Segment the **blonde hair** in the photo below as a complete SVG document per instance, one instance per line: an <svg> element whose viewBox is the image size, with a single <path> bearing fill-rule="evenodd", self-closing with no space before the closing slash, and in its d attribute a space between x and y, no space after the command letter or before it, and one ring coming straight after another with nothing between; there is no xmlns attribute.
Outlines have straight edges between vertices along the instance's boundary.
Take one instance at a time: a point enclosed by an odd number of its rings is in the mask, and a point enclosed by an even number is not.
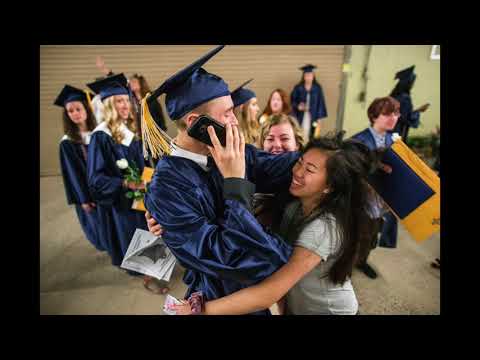
<svg viewBox="0 0 480 360"><path fill-rule="evenodd" d="M255 145L259 137L259 132L260 126L258 120L252 117L249 109L252 99L251 99L241 106L237 107L234 111L235 115L239 122L239 126L245 138L246 143Z"/></svg>
<svg viewBox="0 0 480 360"><path fill-rule="evenodd" d="M112 137L116 143L121 143L124 137L123 133L119 130L123 122L121 120L115 108L115 103L114 103L116 95L115 95L108 98L103 101L104 107L104 120L109 130L111 131ZM126 124L127 128L135 134L135 138L138 139L137 128L135 120L130 108L129 115Z"/></svg>
<svg viewBox="0 0 480 360"><path fill-rule="evenodd" d="M277 115L270 115L262 125L260 131L260 136L258 144L259 148L263 149L263 144L270 131L273 126L278 125L285 123L289 123L292 127L295 138L296 144L298 144L298 150L301 151L303 150L305 143L303 132L300 126L295 118L289 115L283 114Z"/></svg>

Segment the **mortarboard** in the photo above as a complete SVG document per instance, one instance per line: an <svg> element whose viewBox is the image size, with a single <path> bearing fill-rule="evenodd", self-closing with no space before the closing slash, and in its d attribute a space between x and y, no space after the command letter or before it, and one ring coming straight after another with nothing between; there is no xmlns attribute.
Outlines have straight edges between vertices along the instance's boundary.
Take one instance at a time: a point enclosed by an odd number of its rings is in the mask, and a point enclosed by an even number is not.
<svg viewBox="0 0 480 360"><path fill-rule="evenodd" d="M229 95L231 94L225 81L216 75L207 72L202 66L211 58L224 48L224 44L215 48L175 74L166 80L154 91L146 96L142 101L142 134L144 146L144 156L146 153L146 147L150 148L153 157L155 158L163 153L169 153L169 145L165 138L170 139L166 133L157 126L157 120L153 118L149 107L151 102L156 100L161 94L166 94L165 102L168 115L173 121L178 120L186 114L197 107L213 99Z"/></svg>
<svg viewBox="0 0 480 360"><path fill-rule="evenodd" d="M102 101L111 96L116 95L130 95L128 85L128 81L124 74L121 73L116 75L110 76L94 82L87 84L88 87L97 94L101 94L100 95Z"/></svg>
<svg viewBox="0 0 480 360"><path fill-rule="evenodd" d="M204 103L219 97L230 95L227 84L219 77L204 70L201 66L223 49L224 44L212 50L194 62L178 72L165 81L162 85L153 92L151 98L158 98L161 94L166 93L166 98L165 102L169 117L173 120L178 120L187 113Z"/></svg>
<svg viewBox="0 0 480 360"><path fill-rule="evenodd" d="M231 93L232 100L235 107L239 106L245 103L252 98L256 97L256 94L251 90L245 88L243 87L250 83L253 79L250 79L238 87L233 91Z"/></svg>
<svg viewBox="0 0 480 360"><path fill-rule="evenodd" d="M301 70L305 73L309 72L313 72L314 69L318 67L317 66L310 64L308 64L299 68Z"/></svg>
<svg viewBox="0 0 480 360"><path fill-rule="evenodd" d="M414 78L415 76L414 71L415 65L412 66L407 68L400 71L396 73L395 78L395 79L399 79L401 81L410 80Z"/></svg>
<svg viewBox="0 0 480 360"><path fill-rule="evenodd" d="M90 92L79 89L69 85L65 85L64 87L54 102L53 104L64 108L66 104L73 101L86 101L90 103L92 95Z"/></svg>

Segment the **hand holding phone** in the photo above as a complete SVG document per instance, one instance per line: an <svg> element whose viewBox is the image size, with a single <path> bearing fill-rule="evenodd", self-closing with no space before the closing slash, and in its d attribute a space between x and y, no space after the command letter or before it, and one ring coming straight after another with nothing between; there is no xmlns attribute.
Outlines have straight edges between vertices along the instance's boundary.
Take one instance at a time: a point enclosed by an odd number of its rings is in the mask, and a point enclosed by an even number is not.
<svg viewBox="0 0 480 360"><path fill-rule="evenodd" d="M210 146L213 146L209 135L207 129L209 126L213 126L216 135L219 140L220 144L224 147L226 146L226 135L225 126L207 115L200 115L193 123L187 131L188 135Z"/></svg>
<svg viewBox="0 0 480 360"><path fill-rule="evenodd" d="M226 147L221 146L220 142L213 127L209 126L207 129L214 147L208 147L213 158L219 170L224 178L245 178L245 140L243 135L239 130L237 126L233 126L228 123L226 127Z"/></svg>

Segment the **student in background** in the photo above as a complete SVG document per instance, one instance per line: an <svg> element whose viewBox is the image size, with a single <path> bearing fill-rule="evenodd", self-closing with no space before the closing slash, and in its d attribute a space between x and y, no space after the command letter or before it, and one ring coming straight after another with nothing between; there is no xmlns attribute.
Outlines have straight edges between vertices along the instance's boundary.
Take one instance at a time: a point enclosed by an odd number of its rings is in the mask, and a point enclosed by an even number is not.
<svg viewBox="0 0 480 360"><path fill-rule="evenodd" d="M396 99L400 104L400 116L393 132L398 132L404 142L407 142L409 127L418 128L420 121L420 114L428 109L430 105L426 103L414 111L410 94L416 79L416 75L414 72L415 65L396 73L395 79L398 79L398 82L392 91L390 96Z"/></svg>
<svg viewBox="0 0 480 360"><path fill-rule="evenodd" d="M151 90L144 76L140 74L133 74L129 79L129 86L133 94L133 107L137 121L137 128L140 129L140 120L141 114L140 110L141 106L141 101ZM167 130L165 119L163 112L162 107L159 101L152 101L150 104L149 109L156 121L160 128L165 131Z"/></svg>
<svg viewBox="0 0 480 360"><path fill-rule="evenodd" d="M104 106L104 122L97 126L92 134L88 154L87 169L89 190L97 203L97 208L101 217L103 231L108 243L108 251L111 257L113 265L120 266L134 233L137 228L147 230L144 213L132 209L132 200L126 197L126 191L131 190L139 190L144 188L144 184L127 183L124 179L124 174L117 164L117 160L126 159L129 165L135 165L142 173L144 166L144 160L142 147L137 134L136 124L132 113L126 77L120 74L87 85L100 96ZM139 274L128 272L132 275Z"/></svg>
<svg viewBox="0 0 480 360"><path fill-rule="evenodd" d="M245 142L256 146L259 138L259 124L257 117L260 110L257 101L256 94L251 90L244 87L254 79L251 79L246 82L233 91L232 90L231 96L234 106L234 113L239 123L239 127L245 138Z"/></svg>
<svg viewBox="0 0 480 360"><path fill-rule="evenodd" d="M388 97L378 98L373 101L367 110L370 126L364 130L354 135L352 138L358 140L367 145L370 150L377 150L389 147L393 144L392 134L400 114L400 103L389 95ZM370 187L369 192L372 205L370 214L372 234L371 247L359 256L358 267L369 277L373 279L377 277L377 273L367 262L370 251L378 245L382 247L395 248L397 243L397 219L390 211L386 210L385 206L382 201ZM382 169L388 173L393 170L387 165L382 165ZM378 241L378 232L381 231L380 239Z"/></svg>
<svg viewBox="0 0 480 360"><path fill-rule="evenodd" d="M303 71L302 79L294 88L291 94L292 113L301 125L304 132L305 139L309 140L313 137L315 132L316 132L319 136L323 118L327 117L327 111L322 88L315 78L314 70L316 66L311 64L307 64L299 69Z"/></svg>
<svg viewBox="0 0 480 360"><path fill-rule="evenodd" d="M106 246L98 229L100 225L97 211L96 204L89 191L87 181L87 154L91 133L97 124L91 109L86 92L68 85L65 85L61 92L53 103L63 109L63 121L64 135L60 144L60 162L62 175L68 204L74 204L79 222L86 237L96 249L102 251L106 250Z"/></svg>
<svg viewBox="0 0 480 360"><path fill-rule="evenodd" d="M274 115L284 114L288 115L291 111L291 108L289 102L287 93L283 90L278 88L273 91L269 97L267 104L259 120L261 126L267 120L269 116Z"/></svg>

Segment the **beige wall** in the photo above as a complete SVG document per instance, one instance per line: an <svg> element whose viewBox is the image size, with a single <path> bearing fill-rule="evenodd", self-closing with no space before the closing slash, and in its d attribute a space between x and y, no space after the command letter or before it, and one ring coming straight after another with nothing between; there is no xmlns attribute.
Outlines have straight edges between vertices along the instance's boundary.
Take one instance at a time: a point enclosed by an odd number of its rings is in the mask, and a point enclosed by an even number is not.
<svg viewBox="0 0 480 360"><path fill-rule="evenodd" d="M421 114L421 124L419 128L410 130L409 136L426 134L434 130L436 125L440 126L440 60L430 60L432 45L372 45L368 65L366 95L366 102L359 102L358 97L364 86L362 75L367 60L368 46L364 45L354 45L352 49L351 64L351 71L349 75L345 103L345 112L343 126L349 136L363 129L369 125L368 118L366 112L369 104L377 97L387 96L395 86L396 82L394 78L396 72L414 64L417 78L411 93L414 109L428 102L432 105L427 111Z"/></svg>
<svg viewBox="0 0 480 360"><path fill-rule="evenodd" d="M40 165L41 175L59 174L58 146L63 133L61 119L62 109L51 105L65 83L81 88L86 88L85 84L92 81L100 75L95 66L95 57L102 54L107 65L115 72L123 72L129 76L136 72L143 73L153 88L159 86L165 79L211 49L214 45L188 46L182 45L108 46L69 46L41 46L40 51L40 157ZM325 130L334 129L336 121L344 46L340 45L316 46L306 46L238 45L226 47L203 67L209 71L217 74L224 78L232 90L253 76L254 80L249 86L257 95L261 110L265 107L267 99L273 89L279 87L290 93L294 85L299 81L301 74L298 67L307 63L317 64L316 75L324 90L329 115L325 124ZM175 132L175 125L168 120L169 132L172 136Z"/></svg>

